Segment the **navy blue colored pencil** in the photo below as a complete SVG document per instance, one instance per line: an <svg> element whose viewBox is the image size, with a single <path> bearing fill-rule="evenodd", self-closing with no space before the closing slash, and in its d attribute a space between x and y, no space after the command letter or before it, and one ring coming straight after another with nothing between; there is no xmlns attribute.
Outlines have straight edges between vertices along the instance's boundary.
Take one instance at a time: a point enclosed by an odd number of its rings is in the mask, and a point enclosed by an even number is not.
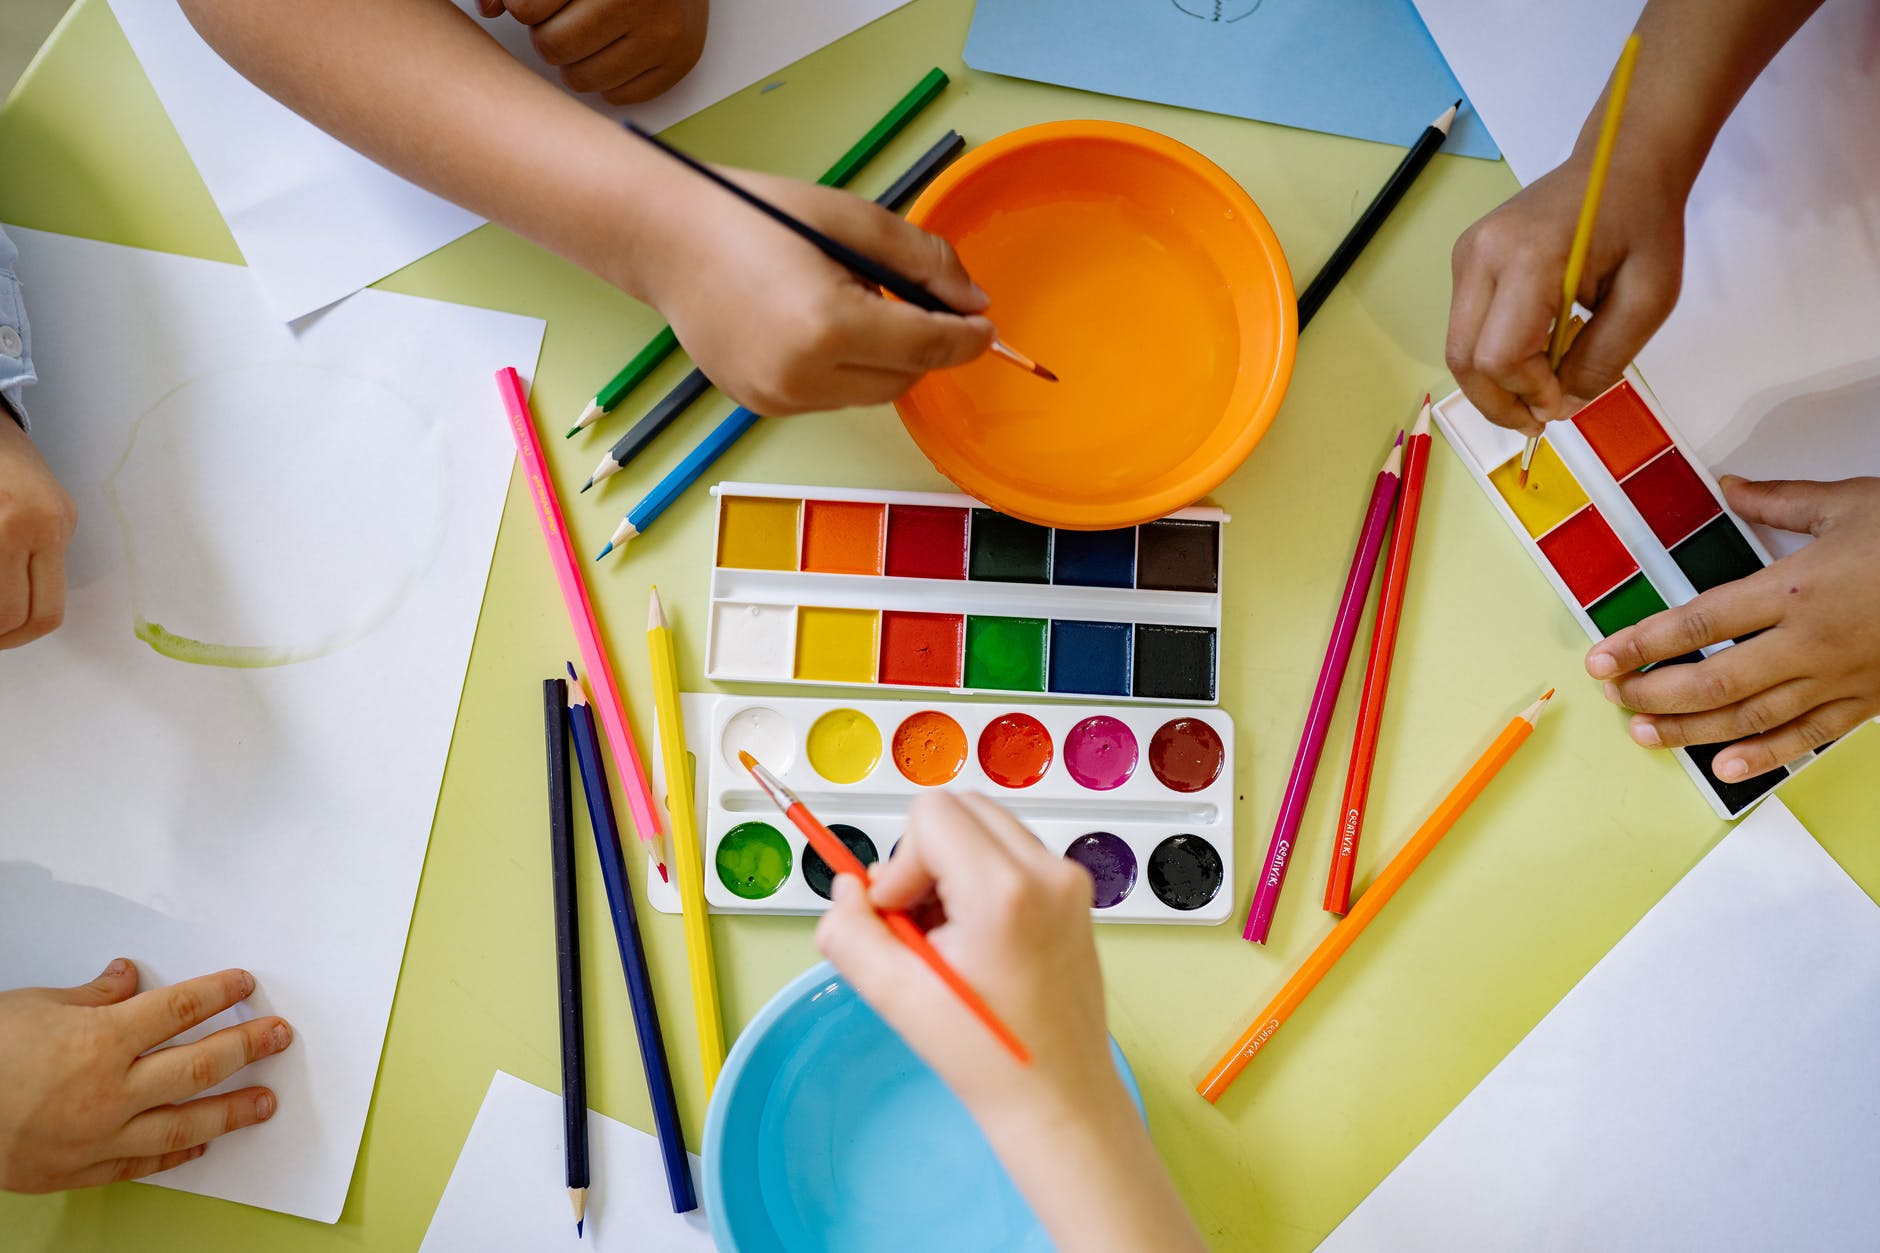
<svg viewBox="0 0 1880 1253"><path fill-rule="evenodd" d="M583 1233L585 1208L590 1179L577 905L574 886L573 820L568 757L569 715L565 680L554 678L543 682L544 712L561 1048L566 1182L580 1237Z"/></svg>
<svg viewBox="0 0 1880 1253"><path fill-rule="evenodd" d="M639 932L610 792L599 748L599 735L582 685L577 677L568 687L568 707L574 742L627 987L673 1210L680 1214L698 1208L647 963Z"/></svg>

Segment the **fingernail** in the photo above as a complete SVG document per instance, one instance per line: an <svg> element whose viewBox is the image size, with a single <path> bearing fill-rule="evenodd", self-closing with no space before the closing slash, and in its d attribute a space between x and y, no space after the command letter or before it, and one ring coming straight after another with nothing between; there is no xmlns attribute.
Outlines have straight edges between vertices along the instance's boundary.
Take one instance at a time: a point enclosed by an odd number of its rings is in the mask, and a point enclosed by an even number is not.
<svg viewBox="0 0 1880 1253"><path fill-rule="evenodd" d="M292 1033L289 1027L284 1023L278 1023L270 1032L268 1038L268 1044L271 1051L277 1052L286 1048L292 1040Z"/></svg>
<svg viewBox="0 0 1880 1253"><path fill-rule="evenodd" d="M253 993L256 987L256 980L252 973L244 970L242 973L245 991L243 993L244 997Z"/></svg>
<svg viewBox="0 0 1880 1253"><path fill-rule="evenodd" d="M1641 719L1633 722L1630 729L1632 737L1639 746L1651 748L1662 747L1661 735L1654 723L1648 720Z"/></svg>
<svg viewBox="0 0 1880 1253"><path fill-rule="evenodd" d="M255 1109L258 1119L264 1121L270 1118L275 1111L276 1102L272 1093L264 1091L255 1098Z"/></svg>
<svg viewBox="0 0 1880 1253"><path fill-rule="evenodd" d="M860 889L860 885L854 876L845 874L837 876L831 887L832 899L839 902L847 899Z"/></svg>
<svg viewBox="0 0 1880 1253"><path fill-rule="evenodd" d="M1617 684L1609 681L1602 684L1602 694L1606 700L1615 705L1622 705L1621 695Z"/></svg>
<svg viewBox="0 0 1880 1253"><path fill-rule="evenodd" d="M1719 485L1726 489L1746 481L1742 476L1731 474L1724 474L1719 480Z"/></svg>
<svg viewBox="0 0 1880 1253"><path fill-rule="evenodd" d="M126 959L116 958L104 969L103 976L114 978L124 976L130 970L130 964Z"/></svg>
<svg viewBox="0 0 1880 1253"><path fill-rule="evenodd" d="M201 1157L206 1152L207 1144L201 1144L193 1147L189 1152L189 1160L194 1160Z"/></svg>
<svg viewBox="0 0 1880 1253"><path fill-rule="evenodd" d="M970 286L972 297L981 309L992 303L989 294L973 282Z"/></svg>
<svg viewBox="0 0 1880 1253"><path fill-rule="evenodd" d="M1715 764L1715 770L1720 779L1729 782L1740 780L1748 774L1748 764L1740 758L1719 758Z"/></svg>
<svg viewBox="0 0 1880 1253"><path fill-rule="evenodd" d="M1610 653L1595 652L1589 655L1586 663L1589 674L1594 678L1605 679L1615 677L1619 671L1618 663Z"/></svg>

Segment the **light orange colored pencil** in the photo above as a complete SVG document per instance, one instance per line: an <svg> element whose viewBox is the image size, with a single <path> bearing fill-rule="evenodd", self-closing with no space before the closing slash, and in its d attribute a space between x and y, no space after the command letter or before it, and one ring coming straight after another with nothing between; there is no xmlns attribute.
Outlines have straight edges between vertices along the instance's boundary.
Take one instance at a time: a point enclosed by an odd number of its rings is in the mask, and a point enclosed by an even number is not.
<svg viewBox="0 0 1880 1253"><path fill-rule="evenodd" d="M1267 1006L1196 1088L1211 1103L1218 1099L1306 998L1388 901L1532 733L1537 720L1555 692L1553 688L1515 717L1431 814Z"/></svg>

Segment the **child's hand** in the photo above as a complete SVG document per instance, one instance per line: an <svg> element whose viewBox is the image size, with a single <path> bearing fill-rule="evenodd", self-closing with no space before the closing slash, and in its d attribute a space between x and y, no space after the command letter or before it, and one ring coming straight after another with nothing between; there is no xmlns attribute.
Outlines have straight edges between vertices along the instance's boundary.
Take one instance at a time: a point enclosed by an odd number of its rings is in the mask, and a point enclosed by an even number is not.
<svg viewBox="0 0 1880 1253"><path fill-rule="evenodd" d="M89 984L63 989L30 988L0 993L0 1190L44 1192L131 1179L165 1170L203 1155L207 1140L272 1117L276 1098L267 1088L256 1087L190 1100L251 1063L288 1047L292 1031L282 1019L273 1016L231 1026L190 1044L158 1049L159 1045L246 998L255 989L252 974L234 969L138 994L136 968L120 958Z"/></svg>
<svg viewBox="0 0 1880 1253"><path fill-rule="evenodd" d="M531 41L538 55L558 69L564 85L578 93L598 93L609 104L624 105L650 100L677 84L696 64L705 45L709 0L478 0L482 17L494 18L506 12L531 29Z"/></svg>
<svg viewBox="0 0 1880 1253"><path fill-rule="evenodd" d="M697 366L723 391L755 412L775 416L892 401L929 371L964 364L989 349L994 329L985 317L931 313L881 295L803 240L722 189L686 171L681 189L657 215L661 239L641 248L639 290L664 313ZM818 229L916 281L955 308L975 315L988 304L947 242L852 194L785 178L745 171L729 171L739 182Z"/></svg>
<svg viewBox="0 0 1880 1253"><path fill-rule="evenodd" d="M837 878L832 907L817 928L817 944L862 996L942 1078L967 1108L1057 1247L1087 1253L1200 1253L1204 1248L1113 1065L1107 1037L1103 994L1090 914L1093 884L1083 867L1051 853L1009 813L982 796L928 792L915 800L901 842L866 892L849 876ZM929 925L933 943L1031 1051L1030 1065L1018 1064L929 968L885 928L876 908L904 908Z"/></svg>
<svg viewBox="0 0 1880 1253"><path fill-rule="evenodd" d="M72 500L52 474L29 437L16 424L9 413L0 408L0 649L16 647L44 636L62 623L65 606L64 554L75 528L76 514Z"/></svg>
<svg viewBox="0 0 1880 1253"><path fill-rule="evenodd" d="M1452 253L1453 295L1446 346L1446 362L1465 395L1492 422L1534 436L1545 422L1561 419L1612 385L1673 308L1681 282L1685 194L1673 183L1628 175L1615 164L1605 187L1577 299L1593 313L1554 372L1547 363L1551 327L1560 309L1562 283L1586 185L1587 164L1577 156L1538 180L1462 233Z"/></svg>
<svg viewBox="0 0 1880 1253"><path fill-rule="evenodd" d="M1750 521L1818 537L1800 551L1745 579L1718 588L1616 634L1589 652L1588 674L1605 681L1608 698L1634 711L1632 738L1649 748L1709 744L1751 737L1718 754L1712 768L1727 782L1763 774L1837 738L1880 713L1880 478L1827 482L1751 482L1727 476L1722 483L1732 508ZM1635 674L1642 667L1758 631L1763 633L1703 661Z"/></svg>
<svg viewBox="0 0 1880 1253"><path fill-rule="evenodd" d="M1109 1051L1101 980L1090 919L1092 881L1080 865L1051 853L1011 815L982 796L927 793L914 800L906 832L892 858L877 867L870 892L845 875L836 885L833 906L817 929L817 945L860 993L983 1121L1062 1119L1095 1094L1112 1090L1126 1103ZM934 944L1017 1035L1034 1057L1030 1067L1021 1067L923 962L888 931L874 909L897 908L938 919L929 932Z"/></svg>

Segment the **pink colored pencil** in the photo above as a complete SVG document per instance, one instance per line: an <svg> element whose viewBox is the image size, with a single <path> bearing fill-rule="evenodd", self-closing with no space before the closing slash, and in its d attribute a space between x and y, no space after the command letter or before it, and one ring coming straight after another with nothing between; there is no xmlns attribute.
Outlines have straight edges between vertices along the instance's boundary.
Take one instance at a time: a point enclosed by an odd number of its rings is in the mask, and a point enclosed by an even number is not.
<svg viewBox="0 0 1880 1253"><path fill-rule="evenodd" d="M1266 942L1328 730L1369 593L1401 481L1402 439L1401 432L1377 477L1323 663L1263 869L1255 890L1242 938L1259 944Z"/></svg>
<svg viewBox="0 0 1880 1253"><path fill-rule="evenodd" d="M531 414L522 382L515 368L505 367L495 376L541 526L617 772L621 775L636 833L654 861L663 881L669 877L663 854L663 831L642 759L628 723L615 672L605 648Z"/></svg>

